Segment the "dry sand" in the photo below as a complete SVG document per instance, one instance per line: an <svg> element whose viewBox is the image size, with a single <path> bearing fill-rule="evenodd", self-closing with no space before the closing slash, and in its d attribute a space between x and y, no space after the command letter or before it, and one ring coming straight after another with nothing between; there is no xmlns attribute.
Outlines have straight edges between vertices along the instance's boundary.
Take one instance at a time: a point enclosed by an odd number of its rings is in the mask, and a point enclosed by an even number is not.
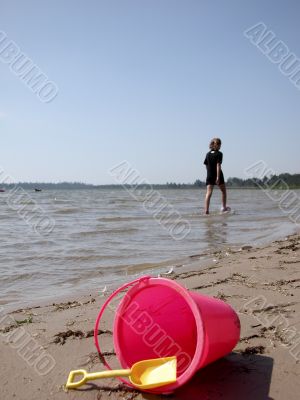
<svg viewBox="0 0 300 400"><path fill-rule="evenodd" d="M166 398L191 400L244 399L248 400L277 399L298 400L300 391L300 236L294 235L261 248L252 248L246 247L240 251L224 251L214 253L214 263L204 269L199 256L191 257L191 270L178 274L177 271L167 276L190 289L219 298L231 304L238 313L241 321L241 340L231 354L199 371L190 382ZM166 397L140 393L120 384L116 380L96 381L77 390L65 391L64 387L69 371L73 369L83 368L93 372L103 369L103 365L96 351L93 341L93 328L95 319L101 305L105 299L104 295L95 294L67 302L18 310L0 317L1 400L19 399L24 400L62 399L66 400L93 399L156 399ZM112 315L106 315L99 337L107 358L113 366L117 366L112 340ZM54 362L56 366L46 373ZM34 353L30 348L37 347ZM45 373L42 377L39 372Z"/></svg>

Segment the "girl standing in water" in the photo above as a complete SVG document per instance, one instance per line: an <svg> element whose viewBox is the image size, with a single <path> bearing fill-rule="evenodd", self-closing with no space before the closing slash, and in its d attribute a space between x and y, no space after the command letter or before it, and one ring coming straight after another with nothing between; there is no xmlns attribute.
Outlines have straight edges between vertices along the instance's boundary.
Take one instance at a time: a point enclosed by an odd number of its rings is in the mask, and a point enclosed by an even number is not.
<svg viewBox="0 0 300 400"><path fill-rule="evenodd" d="M230 211L230 207L228 207L226 203L227 199L226 188L223 173L221 167L223 156L222 152L219 151L221 147L221 139L217 138L213 138L211 141L209 146L210 150L206 155L204 162L206 166L207 170L207 176L206 181L207 191L205 199L205 214L208 215L209 213L210 200L212 195L213 189L215 184L218 185L222 193L222 207L221 211L226 212Z"/></svg>

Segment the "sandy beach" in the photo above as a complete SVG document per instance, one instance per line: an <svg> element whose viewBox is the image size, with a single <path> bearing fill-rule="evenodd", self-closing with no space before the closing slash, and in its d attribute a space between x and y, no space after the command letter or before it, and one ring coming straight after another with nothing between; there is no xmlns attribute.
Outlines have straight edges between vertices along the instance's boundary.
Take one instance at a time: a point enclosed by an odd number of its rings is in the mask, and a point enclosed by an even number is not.
<svg viewBox="0 0 300 400"><path fill-rule="evenodd" d="M167 276L191 290L219 298L228 303L238 312L241 322L241 340L231 354L199 371L190 382L171 395L173 399L227 400L232 399L298 399L300 388L300 252L300 235L293 235L260 248L245 246L238 250L223 250L214 253L214 259L210 265L203 267L199 256L191 256L191 266L179 273L180 267ZM36 305L30 308L17 310L8 314L1 313L0 324L0 354L1 358L0 371L2 378L1 399L39 400L54 399L74 400L85 399L156 399L164 396L144 394L126 387L115 380L95 381L77 390L66 391L64 387L70 370L82 368L92 372L104 369L93 342L93 328L98 311L109 292L103 293L90 293L81 298L73 297L62 303L54 302L46 306ZM112 314L107 313L99 335L105 356L114 367L118 365L113 348L112 335Z"/></svg>

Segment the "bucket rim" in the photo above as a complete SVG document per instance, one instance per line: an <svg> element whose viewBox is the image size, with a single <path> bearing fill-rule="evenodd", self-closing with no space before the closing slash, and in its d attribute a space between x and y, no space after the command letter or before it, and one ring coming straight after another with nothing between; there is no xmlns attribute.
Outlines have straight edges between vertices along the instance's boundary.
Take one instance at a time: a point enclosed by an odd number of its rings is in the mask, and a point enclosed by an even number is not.
<svg viewBox="0 0 300 400"><path fill-rule="evenodd" d="M182 296L192 311L195 322L197 334L196 335L197 338L195 352L189 365L185 371L177 378L176 382L156 389L149 390L149 392L156 393L162 393L162 388L165 393L170 393L190 380L193 375L199 368L200 362L204 352L205 329L200 309L188 290L175 281L166 278L158 277L151 277L149 279L137 282L130 288L125 296L121 300L115 313L113 328L113 332L118 332L118 326L121 319L118 314L122 311L122 307L126 306L125 301L126 295L131 295L133 296L148 286L158 285L167 286L175 291ZM127 368L129 367L124 359L118 342L117 335L113 335L114 348L118 359L123 368ZM202 342L201 346L197 345Z"/></svg>

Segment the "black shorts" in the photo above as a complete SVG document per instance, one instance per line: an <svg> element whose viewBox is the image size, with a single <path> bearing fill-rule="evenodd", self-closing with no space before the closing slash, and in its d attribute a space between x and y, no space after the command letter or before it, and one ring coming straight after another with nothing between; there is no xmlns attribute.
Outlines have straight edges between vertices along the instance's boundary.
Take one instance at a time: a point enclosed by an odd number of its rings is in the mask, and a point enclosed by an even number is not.
<svg viewBox="0 0 300 400"><path fill-rule="evenodd" d="M216 176L212 176L208 175L206 179L206 185L215 185L216 183L217 176L216 178ZM220 176L219 185L221 185L225 183L223 173L221 170Z"/></svg>

